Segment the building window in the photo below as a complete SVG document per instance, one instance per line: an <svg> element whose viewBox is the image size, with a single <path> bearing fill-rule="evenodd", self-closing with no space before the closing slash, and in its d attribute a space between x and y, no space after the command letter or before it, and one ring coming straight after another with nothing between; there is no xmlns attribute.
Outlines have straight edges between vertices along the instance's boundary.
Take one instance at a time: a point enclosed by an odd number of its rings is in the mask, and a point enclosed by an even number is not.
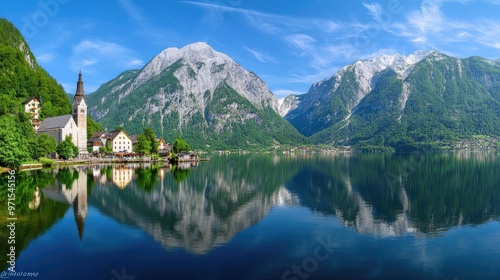
<svg viewBox="0 0 500 280"><path fill-rule="evenodd" d="M83 109L80 110L81 113L85 113L85 110Z"/></svg>

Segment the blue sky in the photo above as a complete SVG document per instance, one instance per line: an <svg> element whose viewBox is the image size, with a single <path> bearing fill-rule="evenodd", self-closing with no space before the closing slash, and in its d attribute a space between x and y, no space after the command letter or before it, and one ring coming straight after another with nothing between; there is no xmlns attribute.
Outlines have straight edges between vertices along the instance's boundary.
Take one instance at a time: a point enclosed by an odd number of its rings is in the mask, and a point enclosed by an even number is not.
<svg viewBox="0 0 500 280"><path fill-rule="evenodd" d="M8 19L23 33L39 62L70 94L75 92L78 71L82 69L87 94L95 91L101 84L114 78L122 71L141 68L158 53L169 47L180 47L199 41L207 42L216 50L227 54L244 67L260 76L277 96L283 96L293 93L305 93L311 84L333 75L338 69L357 60L390 53L410 54L417 50L437 50L453 56L466 57L477 55L492 59L500 59L500 0L425 0L417 1L395 0L380 1L288 0L193 0L189 1L123 0L89 0L85 1L67 0L0 0L0 16Z"/></svg>

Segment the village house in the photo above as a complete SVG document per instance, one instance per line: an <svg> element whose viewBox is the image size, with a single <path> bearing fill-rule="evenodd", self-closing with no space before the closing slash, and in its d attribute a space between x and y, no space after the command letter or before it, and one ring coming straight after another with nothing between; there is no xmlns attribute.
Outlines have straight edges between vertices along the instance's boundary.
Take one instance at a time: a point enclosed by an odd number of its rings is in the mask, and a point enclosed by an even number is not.
<svg viewBox="0 0 500 280"><path fill-rule="evenodd" d="M167 149L168 145L165 140L164 138L156 138L156 139L158 143L158 151Z"/></svg>
<svg viewBox="0 0 500 280"><path fill-rule="evenodd" d="M130 136L123 130L119 131L115 131L108 133L108 140L112 142L111 143L112 151L115 153L120 152L124 152L131 153L133 149L132 138L131 140Z"/></svg>
<svg viewBox="0 0 500 280"><path fill-rule="evenodd" d="M33 96L24 100L22 103L24 105L25 111L25 112L30 114L31 116L31 123L35 131L38 129L41 123L40 120L40 106L41 102L39 98L34 96Z"/></svg>
<svg viewBox="0 0 500 280"><path fill-rule="evenodd" d="M94 133L87 143L88 147L94 152L98 152L101 147L105 147L109 146L111 148L111 152L116 153L122 152L131 153L133 150L133 143L131 137L123 130L119 131L107 132L98 132Z"/></svg>
<svg viewBox="0 0 500 280"><path fill-rule="evenodd" d="M80 70L77 84L77 88L72 107L72 114L47 118L42 122L36 131L37 134L47 134L53 136L55 139L57 144L61 143L67 135L70 135L74 144L78 147L79 152L79 156L88 156L87 145L87 106L85 101L85 97L83 85L82 74ZM27 103L28 104L34 100L32 100Z"/></svg>
<svg viewBox="0 0 500 280"><path fill-rule="evenodd" d="M99 151L101 147L104 148L106 147L107 137L107 133L105 132L95 132L89 139L87 143L87 147L91 149L92 152L99 152Z"/></svg>

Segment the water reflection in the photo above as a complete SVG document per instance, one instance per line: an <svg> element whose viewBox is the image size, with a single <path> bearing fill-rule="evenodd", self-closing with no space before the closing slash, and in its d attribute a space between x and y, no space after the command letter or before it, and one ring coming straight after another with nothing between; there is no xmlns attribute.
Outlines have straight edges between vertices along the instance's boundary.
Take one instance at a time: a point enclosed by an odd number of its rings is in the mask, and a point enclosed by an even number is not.
<svg viewBox="0 0 500 280"><path fill-rule="evenodd" d="M453 227L465 225L476 225L500 218L500 161L498 155L485 154L473 155L363 155L349 154L329 157L307 156L219 156L197 166L127 165L92 166L73 169L66 168L48 171L47 175L37 172L39 181L26 196L25 204L27 209L37 209L48 199L72 207L79 237L83 239L88 207L96 207L100 212L124 224L133 225L141 229L168 250L180 248L195 254L204 254L216 247L228 243L238 233L259 222L275 207L306 207L318 215L335 216L344 226L354 228L358 233L386 237L412 235L426 238L443 232ZM52 175L56 180L48 180Z"/></svg>
<svg viewBox="0 0 500 280"><path fill-rule="evenodd" d="M59 178L54 185L49 185L41 191L49 199L67 204L72 206L79 237L82 241L84 230L85 221L86 219L88 210L87 197L87 180L86 169L82 168L71 169L66 168L56 171L56 178Z"/></svg>
<svg viewBox="0 0 500 280"><path fill-rule="evenodd" d="M119 191L114 188L95 188L90 199L90 203L115 219L127 224L134 224L150 235L166 249L182 248L190 252L198 254L205 253L215 247L228 242L239 232L261 220L277 204L282 204L291 200L291 196L285 188L280 188L284 181L280 183L263 180L259 171L250 172L242 168L226 169L228 162L215 160L207 164L199 166L175 166L168 169L152 166L148 168L136 169L134 180L126 189ZM250 159L245 165L259 164Z"/></svg>
<svg viewBox="0 0 500 280"><path fill-rule="evenodd" d="M379 236L428 235L438 234L455 226L470 224L480 224L500 218L500 174L495 171L500 170L499 155L478 154L456 155L442 154L444 155L352 155L348 157L336 157L332 159L320 159L316 165L305 168L286 185L289 190L300 197L301 204L321 213L338 216L343 224L354 228L360 233L371 234Z"/></svg>

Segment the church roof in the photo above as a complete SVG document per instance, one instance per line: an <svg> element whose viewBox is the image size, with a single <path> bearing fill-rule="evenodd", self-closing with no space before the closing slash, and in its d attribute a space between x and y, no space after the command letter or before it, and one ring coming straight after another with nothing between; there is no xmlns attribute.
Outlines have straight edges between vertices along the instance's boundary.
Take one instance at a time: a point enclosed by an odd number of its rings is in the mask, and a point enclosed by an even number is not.
<svg viewBox="0 0 500 280"><path fill-rule="evenodd" d="M61 127L65 127L68 123L69 122L73 120L72 115L61 115L63 116L51 117L50 117L44 120L40 126L37 131L50 130L55 129Z"/></svg>

